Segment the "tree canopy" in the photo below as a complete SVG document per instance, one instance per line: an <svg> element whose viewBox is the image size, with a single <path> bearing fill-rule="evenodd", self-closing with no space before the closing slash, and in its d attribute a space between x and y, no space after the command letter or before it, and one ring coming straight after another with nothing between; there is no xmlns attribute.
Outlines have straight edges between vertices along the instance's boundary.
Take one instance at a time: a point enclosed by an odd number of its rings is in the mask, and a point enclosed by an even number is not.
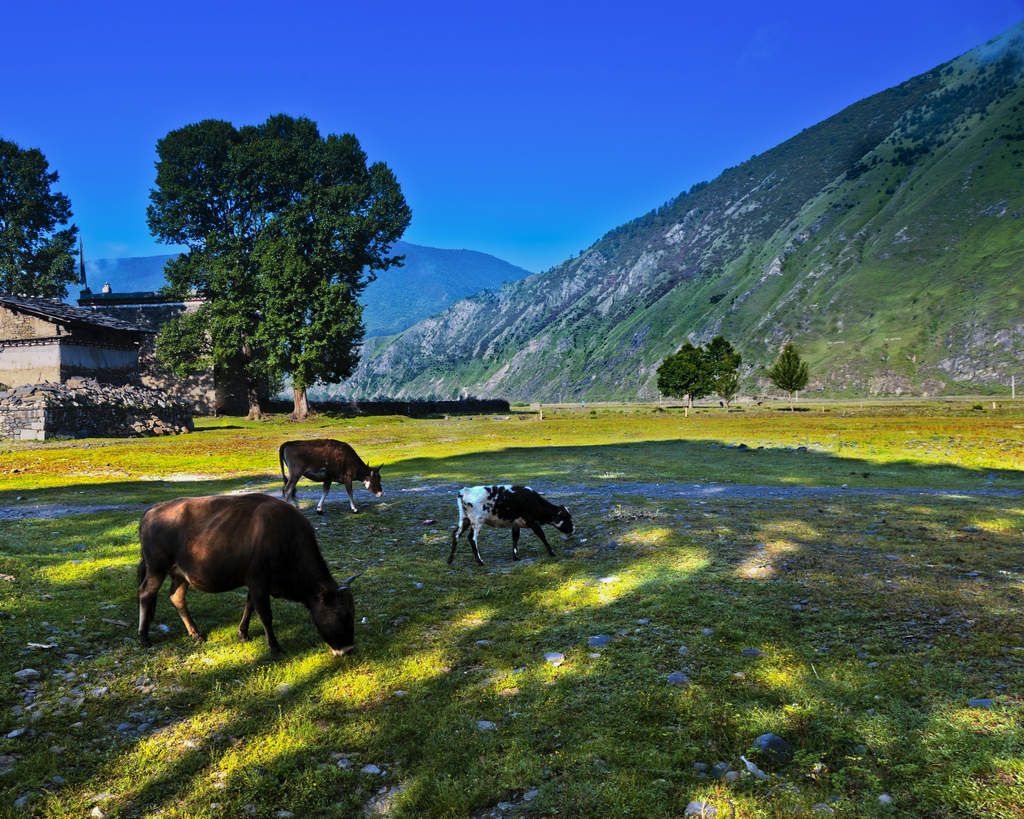
<svg viewBox="0 0 1024 819"><path fill-rule="evenodd" d="M739 378L738 371L742 358L724 337L716 336L706 346L696 347L688 341L677 351L663 360L657 371L657 387L663 394L679 398L687 398L691 407L693 401L714 393L718 394L727 404L738 392Z"/></svg>
<svg viewBox="0 0 1024 819"><path fill-rule="evenodd" d="M703 350L711 373L712 391L724 401L727 407L731 401L739 393L739 368L742 362L741 356L723 336L719 335L713 338Z"/></svg>
<svg viewBox="0 0 1024 819"><path fill-rule="evenodd" d="M666 357L657 370L657 387L663 394L678 398L687 398L691 406L693 401L704 397L712 391L712 375L707 358L702 349L686 341L677 352Z"/></svg>
<svg viewBox="0 0 1024 819"><path fill-rule="evenodd" d="M807 363L802 361L796 349L792 343L787 343L784 347L779 356L767 373L769 379L777 388L790 392L790 405L792 410L794 394L805 387L809 379L809 372Z"/></svg>
<svg viewBox="0 0 1024 819"><path fill-rule="evenodd" d="M77 280L73 254L74 244L78 231L70 222L72 215L69 197L51 189L58 179L57 171L50 171L48 161L38 149L23 149L11 141L0 140L0 291L37 297L62 298L67 295L67 285Z"/></svg>
<svg viewBox="0 0 1024 819"><path fill-rule="evenodd" d="M362 310L357 298L377 273L402 261L389 250L410 222L411 213L392 171L381 161L368 166L366 156L353 134L321 136L314 122L276 114L260 125L235 128L231 123L210 119L175 130L158 142L157 178L147 213L150 230L164 242L187 245L189 251L170 262L165 274L175 292L199 291L208 301L196 312L182 316L166 325L158 342L158 355L178 373L211 366L242 376L246 382L251 416L259 413L259 386L290 374L295 392L296 415L305 414L305 389L315 383L340 380L350 375L358 360L357 348L363 337Z"/></svg>

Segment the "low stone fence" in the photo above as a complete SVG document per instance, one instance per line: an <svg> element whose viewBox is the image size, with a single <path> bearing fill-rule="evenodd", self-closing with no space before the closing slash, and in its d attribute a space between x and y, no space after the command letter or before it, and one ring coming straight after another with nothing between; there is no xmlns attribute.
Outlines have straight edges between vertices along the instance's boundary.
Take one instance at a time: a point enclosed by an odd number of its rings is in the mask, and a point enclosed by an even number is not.
<svg viewBox="0 0 1024 819"><path fill-rule="evenodd" d="M6 391L0 391L0 440L44 440L52 438L120 437L139 437L187 433L193 430L192 410L189 404L160 391L131 385L119 386L98 383L94 380L74 378L63 384L49 383L22 386Z"/></svg>
<svg viewBox="0 0 1024 819"><path fill-rule="evenodd" d="M491 399L468 398L456 400L433 400L421 399L399 400L354 400L346 401L309 399L310 407L312 411L333 412L355 415L402 415L410 417L419 417L448 414L507 414L511 411L509 401L505 399ZM293 402L279 399L269 402L269 410L276 413L290 413L293 408Z"/></svg>

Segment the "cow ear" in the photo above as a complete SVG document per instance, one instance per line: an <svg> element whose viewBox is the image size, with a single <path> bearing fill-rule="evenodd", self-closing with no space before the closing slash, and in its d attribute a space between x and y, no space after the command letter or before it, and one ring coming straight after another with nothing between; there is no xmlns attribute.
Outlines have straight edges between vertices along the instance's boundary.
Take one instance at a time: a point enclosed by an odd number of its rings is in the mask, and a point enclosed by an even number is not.
<svg viewBox="0 0 1024 819"><path fill-rule="evenodd" d="M339 591L341 590L348 589L352 581L361 575L363 573L358 573L346 579L339 587Z"/></svg>

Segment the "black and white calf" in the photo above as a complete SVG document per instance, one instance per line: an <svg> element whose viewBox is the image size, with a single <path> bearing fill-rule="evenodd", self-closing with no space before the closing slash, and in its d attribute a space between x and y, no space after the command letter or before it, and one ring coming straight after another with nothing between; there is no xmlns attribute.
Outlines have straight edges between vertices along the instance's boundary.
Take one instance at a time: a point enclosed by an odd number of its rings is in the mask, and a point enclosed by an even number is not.
<svg viewBox="0 0 1024 819"><path fill-rule="evenodd" d="M542 525L553 525L565 535L570 535L574 530L572 519L566 507L552 504L529 487L502 485L498 486L479 486L463 488L458 492L457 501L460 520L452 532L452 543L448 563L453 562L459 537L468 529L470 542L477 562L483 564L478 548L477 540L478 532L484 524L505 528L512 528L513 560L519 560L518 543L521 527L530 528L544 544L550 556L555 555L543 532Z"/></svg>

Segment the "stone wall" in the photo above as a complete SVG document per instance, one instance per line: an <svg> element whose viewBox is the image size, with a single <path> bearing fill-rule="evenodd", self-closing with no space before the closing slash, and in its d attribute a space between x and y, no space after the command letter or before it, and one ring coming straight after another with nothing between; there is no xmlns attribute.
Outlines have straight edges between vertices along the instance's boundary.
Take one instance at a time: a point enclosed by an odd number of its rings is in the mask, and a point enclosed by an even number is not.
<svg viewBox="0 0 1024 819"><path fill-rule="evenodd" d="M192 409L188 403L159 391L131 385L119 386L99 383L91 379L72 378L63 384L49 383L22 386L12 390L0 392L0 440L44 440L52 438L120 437L138 437L186 433L193 429Z"/></svg>
<svg viewBox="0 0 1024 819"><path fill-rule="evenodd" d="M310 401L311 411L334 412L355 415L402 415L410 417L421 417L446 414L486 414L491 413L506 414L510 412L510 405L507 399L492 399L467 398L455 400L428 400L424 399L404 400L382 400L366 401L353 399L349 401ZM293 402L278 399L270 402L268 406L272 412L289 413L293 410Z"/></svg>
<svg viewBox="0 0 1024 819"><path fill-rule="evenodd" d="M212 372L205 372L179 379L160 364L155 355L155 335L143 340L139 350L139 367L142 385L167 392L190 403L196 414L210 415L228 411L229 400L222 395ZM105 314L136 325L158 330L170 320L184 313L194 312L202 302L197 300L179 302L157 301L131 301L107 303L98 299L91 301L80 299L80 303Z"/></svg>

